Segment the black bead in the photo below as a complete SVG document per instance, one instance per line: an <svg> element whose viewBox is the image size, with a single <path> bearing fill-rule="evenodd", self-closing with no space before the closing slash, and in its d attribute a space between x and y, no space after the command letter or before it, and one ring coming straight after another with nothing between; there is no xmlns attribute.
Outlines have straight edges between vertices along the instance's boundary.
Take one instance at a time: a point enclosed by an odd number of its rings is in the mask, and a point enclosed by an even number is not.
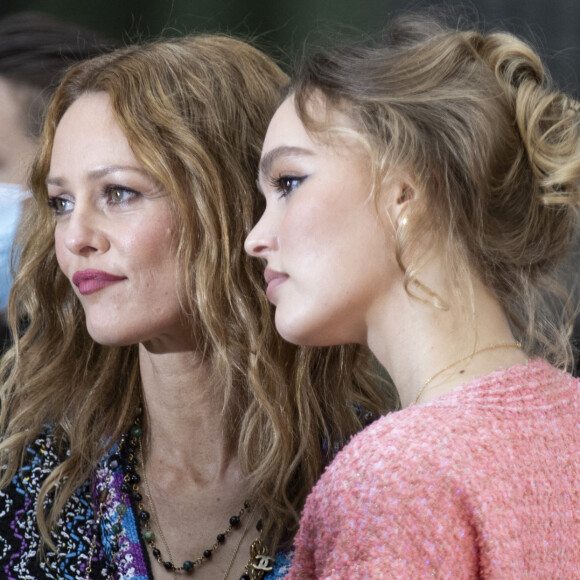
<svg viewBox="0 0 580 580"><path fill-rule="evenodd" d="M150 513L145 510L144 510L139 513L139 516L142 521L149 521L150 517Z"/></svg>
<svg viewBox="0 0 580 580"><path fill-rule="evenodd" d="M118 454L114 454L109 458L108 463L110 469L114 471L119 467L120 463L120 457Z"/></svg>
<svg viewBox="0 0 580 580"><path fill-rule="evenodd" d="M160 557L161 553L159 549L157 548L153 548L152 552L153 556L157 559Z"/></svg>
<svg viewBox="0 0 580 580"><path fill-rule="evenodd" d="M115 574L118 570L118 566L114 563L109 563L107 566L107 571L109 575L111 575Z"/></svg>
<svg viewBox="0 0 580 580"><path fill-rule="evenodd" d="M241 522L239 516L232 516L229 521L230 525L234 528L239 528Z"/></svg>
<svg viewBox="0 0 580 580"><path fill-rule="evenodd" d="M224 543L226 538L224 534L221 533L217 535L217 541L220 543Z"/></svg>
<svg viewBox="0 0 580 580"><path fill-rule="evenodd" d="M212 550L210 549L206 549L203 553L204 558L209 559L211 558L212 554Z"/></svg>
<svg viewBox="0 0 580 580"><path fill-rule="evenodd" d="M135 451L135 447L129 445L125 448L128 455L134 455L136 450Z"/></svg>
<svg viewBox="0 0 580 580"><path fill-rule="evenodd" d="M111 551L114 553L118 552L120 549L119 543L115 541L111 543Z"/></svg>
<svg viewBox="0 0 580 580"><path fill-rule="evenodd" d="M141 502L143 498L141 494L137 492L137 493L134 494L134 498L136 502Z"/></svg>
<svg viewBox="0 0 580 580"><path fill-rule="evenodd" d="M240 578L240 580L250 580L250 576L247 574L243 574Z"/></svg>
<svg viewBox="0 0 580 580"><path fill-rule="evenodd" d="M263 528L263 523L261 519L257 522L256 528L258 532L262 532Z"/></svg>
<svg viewBox="0 0 580 580"><path fill-rule="evenodd" d="M170 561L165 561L163 564L166 569L169 570L173 570L174 566L173 565Z"/></svg>
<svg viewBox="0 0 580 580"><path fill-rule="evenodd" d="M129 477L129 481L133 484L138 484L140 481L140 476L136 473L131 473Z"/></svg>
<svg viewBox="0 0 580 580"><path fill-rule="evenodd" d="M125 483L122 483L120 487L121 491L125 493L129 493L131 489L130 485L128 483L124 482Z"/></svg>

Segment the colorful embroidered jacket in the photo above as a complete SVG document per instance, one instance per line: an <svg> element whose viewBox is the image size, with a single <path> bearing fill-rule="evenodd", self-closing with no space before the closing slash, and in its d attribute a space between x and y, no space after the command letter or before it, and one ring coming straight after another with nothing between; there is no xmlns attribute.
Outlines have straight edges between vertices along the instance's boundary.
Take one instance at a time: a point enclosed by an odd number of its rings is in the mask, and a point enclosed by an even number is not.
<svg viewBox="0 0 580 580"><path fill-rule="evenodd" d="M56 551L47 549L43 559L39 558L40 534L36 524L35 513L38 495L43 482L59 461L49 433L39 437L28 450L28 460L25 466L14 478L11 485L0 492L0 577L4 580L38 580L51 579L76 580L87 579L144 580L153 578L148 552L138 531L134 511L127 496L121 492L122 468L111 469L106 460L101 463L92 482L85 482L70 499L62 513L53 535ZM291 554L278 552L273 570L263 580L273 580L283 578L289 570ZM98 523L95 508L101 495L101 517ZM112 531L117 523L122 524L120 533ZM118 542L118 550L113 552L112 542ZM124 503L127 507L126 511L120 506Z"/></svg>

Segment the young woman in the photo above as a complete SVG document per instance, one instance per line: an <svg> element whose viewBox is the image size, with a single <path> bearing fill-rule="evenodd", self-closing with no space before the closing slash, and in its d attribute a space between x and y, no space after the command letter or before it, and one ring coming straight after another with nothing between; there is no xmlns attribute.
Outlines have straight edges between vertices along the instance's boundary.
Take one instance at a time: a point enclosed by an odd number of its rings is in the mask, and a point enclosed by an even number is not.
<svg viewBox="0 0 580 580"><path fill-rule="evenodd" d="M580 384L563 370L572 358L556 283L556 267L577 230L580 198L580 125L578 104L554 89L538 56L528 45L509 34L455 30L419 15L395 21L382 44L335 47L306 60L298 70L288 97L272 118L263 148L258 179L268 207L246 241L247 252L266 261L267 296L276 307L275 324L284 338L301 345L367 344L387 369L398 389L403 410L384 417L355 438L329 467L307 501L296 542L291 578L570 578L578 576L580 521ZM556 317L545 309L555 304Z"/></svg>
<svg viewBox="0 0 580 580"><path fill-rule="evenodd" d="M333 450L360 426L356 409L380 410L383 401L365 369L365 357L352 348L319 351L290 348L276 337L267 300L257 294L261 276L259 265L244 255L241 245L260 209L254 172L267 125L287 78L269 58L241 41L221 36L197 36L129 47L78 65L67 74L51 103L30 183L37 209L27 214L18 242L19 266L11 295L9 314L14 333L19 318L28 322L0 367L2 486L0 493L1 576L7 578L167 578L194 573L197 579L284 577L298 512L328 457L324 442Z"/></svg>

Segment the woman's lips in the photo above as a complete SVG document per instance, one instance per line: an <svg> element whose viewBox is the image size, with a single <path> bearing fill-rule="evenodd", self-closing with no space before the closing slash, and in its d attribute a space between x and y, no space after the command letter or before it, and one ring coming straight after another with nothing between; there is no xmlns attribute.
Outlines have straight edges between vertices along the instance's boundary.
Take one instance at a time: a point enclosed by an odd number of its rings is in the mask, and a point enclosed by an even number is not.
<svg viewBox="0 0 580 580"><path fill-rule="evenodd" d="M286 274L267 268L266 268L264 273L264 277L267 284L266 294L269 300L271 300L271 295L276 288L287 280L289 276Z"/></svg>
<svg viewBox="0 0 580 580"><path fill-rule="evenodd" d="M81 295L88 295L98 291L104 288L126 279L126 277L118 276L103 271L95 270L76 271L72 279L73 284L77 286Z"/></svg>

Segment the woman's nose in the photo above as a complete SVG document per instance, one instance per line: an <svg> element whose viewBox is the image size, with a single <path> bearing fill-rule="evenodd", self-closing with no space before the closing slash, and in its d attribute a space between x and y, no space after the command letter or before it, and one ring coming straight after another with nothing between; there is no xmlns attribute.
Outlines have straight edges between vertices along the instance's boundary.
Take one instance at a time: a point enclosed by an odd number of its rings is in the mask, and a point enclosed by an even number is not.
<svg viewBox="0 0 580 580"><path fill-rule="evenodd" d="M277 249L277 237L273 231L272 232L271 224L268 224L264 214L247 236L244 246L246 252L251 256L260 258L264 258L266 253L271 250Z"/></svg>
<svg viewBox="0 0 580 580"><path fill-rule="evenodd" d="M107 250L109 246L109 240L101 226L101 222L98 212L90 210L90 208L77 205L66 219L57 224L57 228L63 228L62 233L65 245L70 252L79 255L87 255L93 253L103 252Z"/></svg>

